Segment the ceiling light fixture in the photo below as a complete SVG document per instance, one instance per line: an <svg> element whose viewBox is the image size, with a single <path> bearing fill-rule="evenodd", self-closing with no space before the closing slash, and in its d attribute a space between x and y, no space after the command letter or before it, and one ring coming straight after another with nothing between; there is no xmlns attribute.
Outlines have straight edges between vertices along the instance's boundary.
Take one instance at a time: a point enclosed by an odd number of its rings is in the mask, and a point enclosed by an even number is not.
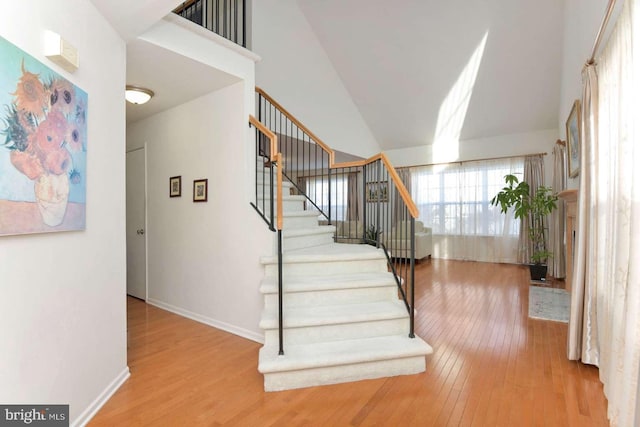
<svg viewBox="0 0 640 427"><path fill-rule="evenodd" d="M147 102L154 96L154 92L152 90L132 85L126 85L125 98L127 101L133 104L143 104Z"/></svg>

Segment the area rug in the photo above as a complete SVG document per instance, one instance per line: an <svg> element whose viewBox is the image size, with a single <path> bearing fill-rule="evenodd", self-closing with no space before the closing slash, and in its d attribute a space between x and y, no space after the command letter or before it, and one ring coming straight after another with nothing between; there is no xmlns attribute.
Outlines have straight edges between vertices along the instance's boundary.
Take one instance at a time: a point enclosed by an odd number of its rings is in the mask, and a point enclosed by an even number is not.
<svg viewBox="0 0 640 427"><path fill-rule="evenodd" d="M529 286L529 317L536 319L549 320L568 323L569 319L570 305L570 293L563 289L547 288L536 286Z"/></svg>

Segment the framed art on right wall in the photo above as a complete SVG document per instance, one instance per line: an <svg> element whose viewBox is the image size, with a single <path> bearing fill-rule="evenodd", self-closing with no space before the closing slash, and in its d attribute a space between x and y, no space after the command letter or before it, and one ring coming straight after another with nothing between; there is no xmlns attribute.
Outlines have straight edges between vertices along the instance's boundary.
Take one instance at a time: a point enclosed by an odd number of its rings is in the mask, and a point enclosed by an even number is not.
<svg viewBox="0 0 640 427"><path fill-rule="evenodd" d="M193 202L207 202L208 196L208 179L193 180Z"/></svg>
<svg viewBox="0 0 640 427"><path fill-rule="evenodd" d="M567 153L568 169L569 177L573 178L579 175L580 169L581 132L580 115L580 101L575 99L572 109L566 122Z"/></svg>

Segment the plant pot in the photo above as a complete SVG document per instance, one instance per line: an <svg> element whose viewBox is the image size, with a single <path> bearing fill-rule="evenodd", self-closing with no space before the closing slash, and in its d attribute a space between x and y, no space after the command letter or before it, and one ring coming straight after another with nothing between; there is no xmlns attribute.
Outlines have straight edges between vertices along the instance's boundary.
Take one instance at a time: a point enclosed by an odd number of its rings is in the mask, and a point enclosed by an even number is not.
<svg viewBox="0 0 640 427"><path fill-rule="evenodd" d="M530 274L531 280L540 281L545 281L546 279L547 269L547 265L545 264L529 264Z"/></svg>

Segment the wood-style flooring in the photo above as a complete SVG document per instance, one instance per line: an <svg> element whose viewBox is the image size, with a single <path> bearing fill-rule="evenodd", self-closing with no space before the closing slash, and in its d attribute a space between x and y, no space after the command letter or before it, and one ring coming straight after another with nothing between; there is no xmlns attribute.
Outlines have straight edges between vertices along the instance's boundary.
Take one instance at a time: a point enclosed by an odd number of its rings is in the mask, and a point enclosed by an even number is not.
<svg viewBox="0 0 640 427"><path fill-rule="evenodd" d="M128 297L128 363L132 376L99 412L89 425L96 426L420 426L607 426L606 401L596 368L566 359L567 324L528 319L528 271L522 266L432 259L422 262L416 268L416 332L435 349L427 361L427 372L418 375L380 379L265 394L257 365L259 344L161 310Z"/></svg>

